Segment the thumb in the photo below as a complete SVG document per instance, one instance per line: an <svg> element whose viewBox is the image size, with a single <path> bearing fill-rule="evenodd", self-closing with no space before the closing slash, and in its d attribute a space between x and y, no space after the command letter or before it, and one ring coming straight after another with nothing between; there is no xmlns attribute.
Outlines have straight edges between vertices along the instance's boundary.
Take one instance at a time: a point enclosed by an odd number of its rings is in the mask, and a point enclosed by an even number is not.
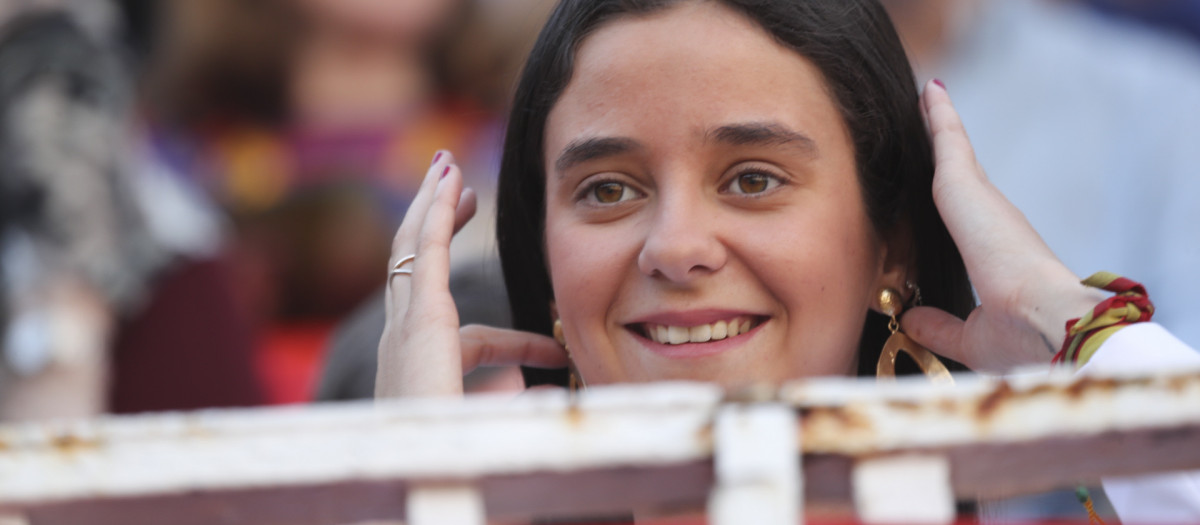
<svg viewBox="0 0 1200 525"><path fill-rule="evenodd" d="M964 328L964 321L945 311L932 307L924 306L914 308L903 315L901 322L904 332L912 339L936 354L963 363L967 362L963 344Z"/></svg>
<svg viewBox="0 0 1200 525"><path fill-rule="evenodd" d="M528 366L538 368L562 368L568 365L566 350L553 339L543 335L520 331L479 325L466 325L459 330L462 349L462 368L464 375L481 366Z"/></svg>

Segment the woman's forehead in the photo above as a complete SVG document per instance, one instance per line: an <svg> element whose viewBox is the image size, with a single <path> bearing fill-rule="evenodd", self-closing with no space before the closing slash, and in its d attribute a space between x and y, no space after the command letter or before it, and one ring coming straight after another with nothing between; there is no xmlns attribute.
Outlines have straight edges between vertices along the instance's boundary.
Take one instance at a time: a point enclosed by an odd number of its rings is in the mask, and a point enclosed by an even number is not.
<svg viewBox="0 0 1200 525"><path fill-rule="evenodd" d="M606 24L587 37L578 48L571 80L549 115L546 130L547 166L553 166L554 158L572 142L591 136L633 136L651 133L660 138L674 133L676 139L703 140L722 127L759 123L803 134L820 143L845 138L841 119L819 71L810 61L790 48L782 46L754 21L716 2L689 2L645 16L624 17Z"/></svg>

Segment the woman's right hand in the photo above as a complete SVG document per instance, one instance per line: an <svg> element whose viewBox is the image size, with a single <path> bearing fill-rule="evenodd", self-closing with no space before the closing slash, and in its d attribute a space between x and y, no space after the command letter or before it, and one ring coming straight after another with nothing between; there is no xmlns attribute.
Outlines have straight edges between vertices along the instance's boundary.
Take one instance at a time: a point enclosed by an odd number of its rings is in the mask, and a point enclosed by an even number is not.
<svg viewBox="0 0 1200 525"><path fill-rule="evenodd" d="M566 366L566 355L553 339L537 334L480 326L459 327L457 310L449 289L450 269L449 250L451 238L475 213L476 204L474 191L463 188L462 175L450 152L441 151L434 159L393 240L385 297L386 323L379 347L376 398L415 396L457 396L463 393L462 375L479 366L521 365L552 368ZM402 266L413 273L392 275L395 264L411 254L415 260Z"/></svg>

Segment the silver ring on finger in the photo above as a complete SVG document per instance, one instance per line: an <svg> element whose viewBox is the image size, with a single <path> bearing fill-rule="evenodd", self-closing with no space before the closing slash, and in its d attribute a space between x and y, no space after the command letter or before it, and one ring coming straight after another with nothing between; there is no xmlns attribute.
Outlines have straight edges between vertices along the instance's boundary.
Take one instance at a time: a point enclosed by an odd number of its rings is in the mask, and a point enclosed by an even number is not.
<svg viewBox="0 0 1200 525"><path fill-rule="evenodd" d="M397 275L411 275L413 272L411 267L405 267L405 265L414 261L417 255L411 254L400 259L391 269L388 276L389 283L392 278Z"/></svg>

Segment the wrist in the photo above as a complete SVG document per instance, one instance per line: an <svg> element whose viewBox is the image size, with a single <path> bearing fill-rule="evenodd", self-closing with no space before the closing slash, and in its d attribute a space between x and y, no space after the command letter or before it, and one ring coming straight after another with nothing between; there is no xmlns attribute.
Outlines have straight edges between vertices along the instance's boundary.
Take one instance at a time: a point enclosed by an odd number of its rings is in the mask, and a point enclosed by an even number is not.
<svg viewBox="0 0 1200 525"><path fill-rule="evenodd" d="M1063 362L1081 366L1093 355L1108 338L1127 325L1150 320L1154 312L1154 307L1148 296L1144 287L1139 283L1108 272L1099 272L1082 281L1085 286L1108 291L1116 294L1105 298L1078 318L1073 318L1063 325L1066 333L1062 347L1052 360L1053 363Z"/></svg>
<svg viewBox="0 0 1200 525"><path fill-rule="evenodd" d="M1111 295L1101 290L1088 287L1077 281L1070 287L1060 291L1059 299L1050 310L1054 313L1046 316L1038 327L1039 331L1051 346L1051 353L1056 353L1067 335L1066 325L1069 320L1080 318Z"/></svg>
<svg viewBox="0 0 1200 525"><path fill-rule="evenodd" d="M1037 300L1031 302L1030 308L1026 312L1026 320L1042 337L1048 347L1048 356L1058 352L1067 334L1066 327L1067 321L1083 316L1111 294L1102 290L1084 285L1079 278L1064 268L1056 268L1039 282L1048 284L1039 288Z"/></svg>

